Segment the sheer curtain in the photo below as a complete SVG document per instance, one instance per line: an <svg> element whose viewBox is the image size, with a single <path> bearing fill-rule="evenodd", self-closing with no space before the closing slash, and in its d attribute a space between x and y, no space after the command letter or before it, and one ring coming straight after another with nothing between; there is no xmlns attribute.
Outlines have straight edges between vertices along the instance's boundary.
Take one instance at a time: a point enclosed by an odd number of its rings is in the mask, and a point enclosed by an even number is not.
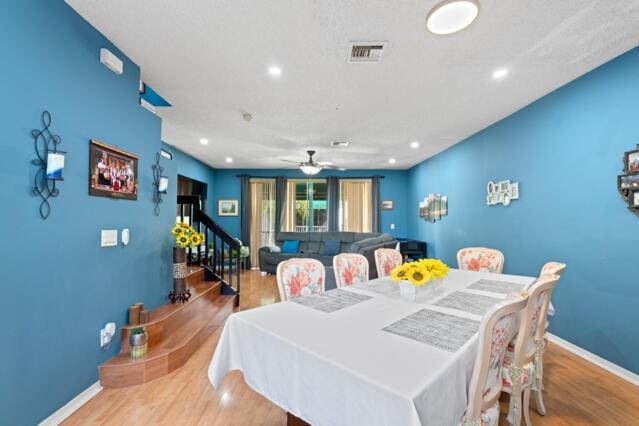
<svg viewBox="0 0 639 426"><path fill-rule="evenodd" d="M275 239L276 205L275 201L276 185L275 179L259 179L253 178L250 182L251 215L250 226L250 256L253 268L257 268L259 264L259 248L265 246L270 246L275 245Z"/></svg>
<svg viewBox="0 0 639 426"><path fill-rule="evenodd" d="M341 231L360 232L372 232L373 221L372 212L372 183L370 179L341 179L340 184L339 228Z"/></svg>
<svg viewBox="0 0 639 426"><path fill-rule="evenodd" d="M281 230L285 232L295 232L295 211L296 191L296 187L297 181L289 179L286 185L286 196L284 204L283 213L283 218L282 223Z"/></svg>

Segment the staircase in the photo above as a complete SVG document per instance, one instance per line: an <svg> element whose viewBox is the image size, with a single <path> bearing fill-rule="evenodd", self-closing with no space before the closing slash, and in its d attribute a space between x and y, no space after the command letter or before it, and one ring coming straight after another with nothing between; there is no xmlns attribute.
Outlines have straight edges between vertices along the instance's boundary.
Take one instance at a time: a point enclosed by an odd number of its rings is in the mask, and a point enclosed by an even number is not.
<svg viewBox="0 0 639 426"><path fill-rule="evenodd" d="M239 249L241 244L199 209L199 197L178 197L178 206L182 213L182 220L187 213L193 227L206 235L206 245L188 253L189 266L186 282L191 292L191 296L187 303L165 304L150 311L148 322L138 325L121 327L121 353L99 366L100 383L105 387L124 387L144 383L170 373L184 364L209 336L220 326L239 304L240 275ZM148 353L143 359L132 359L130 355L129 337L132 329L138 327L146 327L148 335Z"/></svg>

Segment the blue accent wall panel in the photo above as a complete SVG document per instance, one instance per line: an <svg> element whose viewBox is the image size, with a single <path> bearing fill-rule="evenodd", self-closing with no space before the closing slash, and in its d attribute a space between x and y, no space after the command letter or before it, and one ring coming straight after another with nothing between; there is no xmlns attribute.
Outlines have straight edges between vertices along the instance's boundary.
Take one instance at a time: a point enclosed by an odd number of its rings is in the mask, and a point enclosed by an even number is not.
<svg viewBox="0 0 639 426"><path fill-rule="evenodd" d="M553 260L567 263L568 267L553 296L557 312L551 320L550 331L567 340L634 372L639 374L639 335L637 331L639 298L639 217L632 213L617 192L616 179L621 172L623 152L634 149L639 141L639 48L629 52L544 97L523 109L436 156L409 170L408 228L411 236L428 242L431 256L436 256L454 266L457 249L468 246L486 246L503 250L506 259L505 273L536 276L544 262ZM509 207L486 205L486 185L489 180L497 181L506 179L520 183L521 199L513 201ZM428 223L418 218L417 203L430 192L438 192L449 196L449 215L437 223Z"/></svg>
<svg viewBox="0 0 639 426"><path fill-rule="evenodd" d="M381 181L381 200L393 200L395 204L394 209L381 212L381 219L382 232L389 233L398 237L405 237L408 233L406 222L407 178L407 171L385 170L353 170L344 172L336 171L323 171L314 177L320 178L333 175L347 177L370 177L376 175L386 176ZM241 224L240 217L218 217L217 212L217 199L240 199L240 180L237 176L241 174L265 177L286 176L290 178L303 178L307 177L298 170L290 169L216 169L215 182L215 204L210 206L214 211L214 219L220 223L228 232L239 238L241 233ZM396 225L394 230L390 229L391 224Z"/></svg>

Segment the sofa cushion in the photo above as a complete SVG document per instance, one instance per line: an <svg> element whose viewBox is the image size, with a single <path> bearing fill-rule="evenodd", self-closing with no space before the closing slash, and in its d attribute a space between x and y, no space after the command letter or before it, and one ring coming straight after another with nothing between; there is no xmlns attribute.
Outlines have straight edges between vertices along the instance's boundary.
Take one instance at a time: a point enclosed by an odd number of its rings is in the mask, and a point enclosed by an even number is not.
<svg viewBox="0 0 639 426"><path fill-rule="evenodd" d="M339 240L326 240L325 239L323 248L320 254L326 256L334 256L341 253L341 241Z"/></svg>
<svg viewBox="0 0 639 426"><path fill-rule="evenodd" d="M288 254L292 254L300 252L299 251L300 241L298 240L285 240L282 247L282 253Z"/></svg>
<svg viewBox="0 0 639 426"><path fill-rule="evenodd" d="M320 252L320 250L321 242L317 241L311 241L304 243L300 248L300 253L309 254L316 254Z"/></svg>

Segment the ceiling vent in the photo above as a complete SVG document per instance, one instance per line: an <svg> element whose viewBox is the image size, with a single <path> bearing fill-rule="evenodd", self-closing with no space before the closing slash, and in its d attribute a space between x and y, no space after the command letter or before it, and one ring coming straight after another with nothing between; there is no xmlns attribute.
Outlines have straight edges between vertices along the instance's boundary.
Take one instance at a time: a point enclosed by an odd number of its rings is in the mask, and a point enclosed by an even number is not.
<svg viewBox="0 0 639 426"><path fill-rule="evenodd" d="M349 146L349 142L347 141L332 141L331 143L330 141L330 146L334 148L346 148Z"/></svg>
<svg viewBox="0 0 639 426"><path fill-rule="evenodd" d="M382 56L386 42L352 42L350 45L349 62L381 62Z"/></svg>

